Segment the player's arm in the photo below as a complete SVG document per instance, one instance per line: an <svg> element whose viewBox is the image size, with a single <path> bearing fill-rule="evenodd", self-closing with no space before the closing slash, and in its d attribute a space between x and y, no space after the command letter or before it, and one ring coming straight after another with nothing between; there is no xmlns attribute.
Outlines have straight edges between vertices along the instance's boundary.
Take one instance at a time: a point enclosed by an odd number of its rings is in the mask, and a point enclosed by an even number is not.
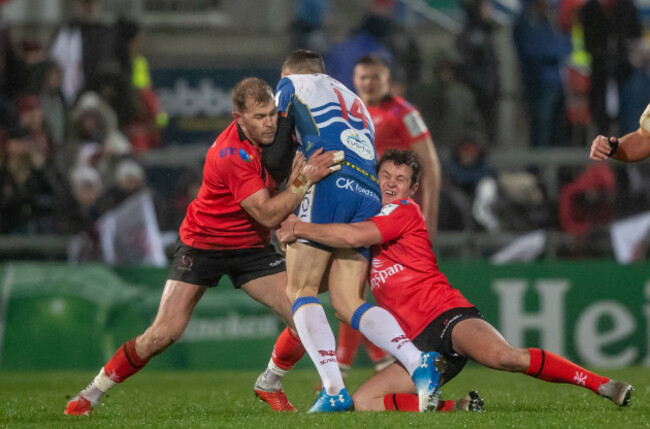
<svg viewBox="0 0 650 429"><path fill-rule="evenodd" d="M359 223L347 224L318 224L301 222L297 216L291 215L288 219L283 222L276 234L281 242L286 243L293 242L298 238L302 238L336 248L347 248L368 247L382 242L382 237L378 228L374 222L370 221L364 221Z"/></svg>
<svg viewBox="0 0 650 429"><path fill-rule="evenodd" d="M422 203L422 213L425 219L428 231L432 242L437 232L439 204L439 198L441 182L441 169L440 162L431 137L426 136L413 144L410 149L414 151L418 156L423 166L420 184Z"/></svg>
<svg viewBox="0 0 650 429"><path fill-rule="evenodd" d="M261 189L240 202L241 207L245 210L258 222L266 227L273 228L280 224L298 205L311 185L321 180L332 172L340 169L340 163L343 159L343 151L332 151L324 152L321 148L312 155L307 163L302 162L302 154L297 155L294 160L293 168L290 176L292 179L285 190L271 198L267 188Z"/></svg>
<svg viewBox="0 0 650 429"><path fill-rule="evenodd" d="M624 162L635 162L643 160L650 157L650 138L645 137L642 133L641 128L618 139L618 146L611 158ZM591 148L590 159L597 161L601 161L610 158L613 149L614 141L614 137L607 137L600 135L593 140Z"/></svg>
<svg viewBox="0 0 650 429"><path fill-rule="evenodd" d="M263 148L262 157L262 163L277 183L279 183L286 179L291 167L291 161L294 156L296 149L293 136L294 132L293 129L294 127L291 118L285 117L281 115L278 119L278 129L273 143L268 146Z"/></svg>

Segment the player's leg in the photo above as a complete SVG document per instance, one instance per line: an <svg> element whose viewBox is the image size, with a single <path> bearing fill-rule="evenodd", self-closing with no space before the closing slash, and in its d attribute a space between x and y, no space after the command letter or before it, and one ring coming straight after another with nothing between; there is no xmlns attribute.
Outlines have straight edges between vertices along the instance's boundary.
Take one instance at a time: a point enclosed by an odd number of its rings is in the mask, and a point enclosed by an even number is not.
<svg viewBox="0 0 650 429"><path fill-rule="evenodd" d="M453 346L456 352L488 367L500 370L523 373L542 380L555 383L566 383L584 387L622 406L628 405L631 393L634 389L629 384L610 379L587 370L554 353L536 348L518 348L511 346L495 328L483 319L474 318L461 321L453 328L452 335Z"/></svg>
<svg viewBox="0 0 650 429"><path fill-rule="evenodd" d="M374 375L363 384L359 388L353 395L355 410L360 411L396 411L419 412L419 401L414 384L408 372L399 363L393 363ZM436 410L441 412L456 411L482 411L483 401L476 392L472 391L458 400L441 400Z"/></svg>
<svg viewBox="0 0 650 429"><path fill-rule="evenodd" d="M317 296L325 270L329 265L331 251L296 241L287 247L287 271L288 275L287 294L292 303L292 311L295 325L304 347L315 365L323 384L323 390L310 412L341 411L352 407L352 402L346 389L337 362L335 352L335 339L324 310Z"/></svg>
<svg viewBox="0 0 650 429"><path fill-rule="evenodd" d="M119 348L114 355L99 372L92 382L69 402L66 407L65 414L76 415L88 415L104 393L114 385L123 381L143 368L152 357L162 352L179 339L186 327L195 306L207 288L175 280L167 280L162 295L157 315L153 323L143 334L128 341Z"/></svg>
<svg viewBox="0 0 650 429"><path fill-rule="evenodd" d="M277 273L253 279L242 285L241 289L254 299L270 308L286 323L291 325L282 331L275 343L271 358L266 369L257 379L254 386L255 394L263 401L268 403L274 411L296 411L295 407L291 404L283 391L282 382L284 376L304 354L305 350L297 334L291 330L294 326L289 303L286 293L287 276L285 270Z"/></svg>
<svg viewBox="0 0 650 429"><path fill-rule="evenodd" d="M415 347L393 316L386 310L380 307L372 305L362 300L361 293L365 284L365 275L367 271L367 257L352 249L336 249L330 271L329 286L331 302L339 318L350 324L354 329L359 331L369 340L397 358L412 376L420 397L420 407L422 411L435 409L438 403L440 378L444 364L444 360L438 353L432 352L423 353Z"/></svg>

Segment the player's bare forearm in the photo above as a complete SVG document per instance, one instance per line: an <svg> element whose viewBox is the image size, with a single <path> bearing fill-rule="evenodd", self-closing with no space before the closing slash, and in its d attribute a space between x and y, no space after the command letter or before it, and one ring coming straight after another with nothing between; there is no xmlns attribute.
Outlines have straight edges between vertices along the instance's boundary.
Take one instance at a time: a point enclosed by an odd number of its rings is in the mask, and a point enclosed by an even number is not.
<svg viewBox="0 0 650 429"><path fill-rule="evenodd" d="M291 180L287 185L287 189L272 198L266 189L257 192L240 203L245 210L262 225L269 228L273 228L279 225L300 203L311 186L333 172L340 169L340 162L343 158L342 151L332 151L324 152L320 149L310 156L309 161L305 163L301 154L297 154L294 160L292 172L290 176Z"/></svg>
<svg viewBox="0 0 650 429"><path fill-rule="evenodd" d="M295 215L291 215L288 219L283 222L280 228L276 233L280 241L284 243L294 242L297 238L302 238L324 244L331 247L340 248L347 248L368 247L382 242L380 231L372 221L367 221L351 224L317 224L301 222Z"/></svg>
<svg viewBox="0 0 650 429"><path fill-rule="evenodd" d="M650 157L650 138L644 136L640 128L639 130L618 138L618 146L615 152L610 158L623 162L629 163L641 161ZM597 161L602 161L609 158L612 151L612 144L609 142L614 140L613 138L599 135L592 142L590 153L590 159Z"/></svg>

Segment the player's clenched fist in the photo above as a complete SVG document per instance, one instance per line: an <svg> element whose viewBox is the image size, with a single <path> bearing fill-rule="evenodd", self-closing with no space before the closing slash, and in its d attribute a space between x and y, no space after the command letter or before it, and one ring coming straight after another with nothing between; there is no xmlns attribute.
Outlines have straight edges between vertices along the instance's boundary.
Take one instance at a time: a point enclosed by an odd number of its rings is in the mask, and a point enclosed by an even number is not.
<svg viewBox="0 0 650 429"><path fill-rule="evenodd" d="M599 134L593 141L591 147L590 155L590 159L597 161L601 161L609 158L612 154L613 147L608 138Z"/></svg>

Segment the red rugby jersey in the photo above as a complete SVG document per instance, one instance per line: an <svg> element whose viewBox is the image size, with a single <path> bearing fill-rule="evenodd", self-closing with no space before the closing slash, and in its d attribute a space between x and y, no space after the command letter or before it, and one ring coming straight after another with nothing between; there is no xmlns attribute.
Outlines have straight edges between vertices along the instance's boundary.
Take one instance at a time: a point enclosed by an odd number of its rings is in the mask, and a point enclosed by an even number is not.
<svg viewBox="0 0 650 429"><path fill-rule="evenodd" d="M406 200L396 200L382 208L380 214L369 219L375 223L382 235L382 244L372 246L373 259L370 274L370 284L372 292L378 304L392 313L409 338L413 339L429 324L443 312L456 307L473 307L458 290L452 288L445 276L439 271L424 220L419 207L412 199Z"/></svg>
<svg viewBox="0 0 650 429"><path fill-rule="evenodd" d="M203 180L197 198L189 205L186 216L180 228L180 239L187 245L202 249L236 249L266 246L270 240L270 230L259 223L244 210L238 203L265 187L272 195L278 187L261 163L261 148L251 143L234 121L217 139L208 150L203 171Z"/></svg>
<svg viewBox="0 0 650 429"><path fill-rule="evenodd" d="M375 144L378 157L382 155L385 150L390 148L397 149L408 149L416 142L430 135L430 133L423 120L418 110L401 97L395 96L386 96L378 106L367 106L375 128Z"/></svg>

